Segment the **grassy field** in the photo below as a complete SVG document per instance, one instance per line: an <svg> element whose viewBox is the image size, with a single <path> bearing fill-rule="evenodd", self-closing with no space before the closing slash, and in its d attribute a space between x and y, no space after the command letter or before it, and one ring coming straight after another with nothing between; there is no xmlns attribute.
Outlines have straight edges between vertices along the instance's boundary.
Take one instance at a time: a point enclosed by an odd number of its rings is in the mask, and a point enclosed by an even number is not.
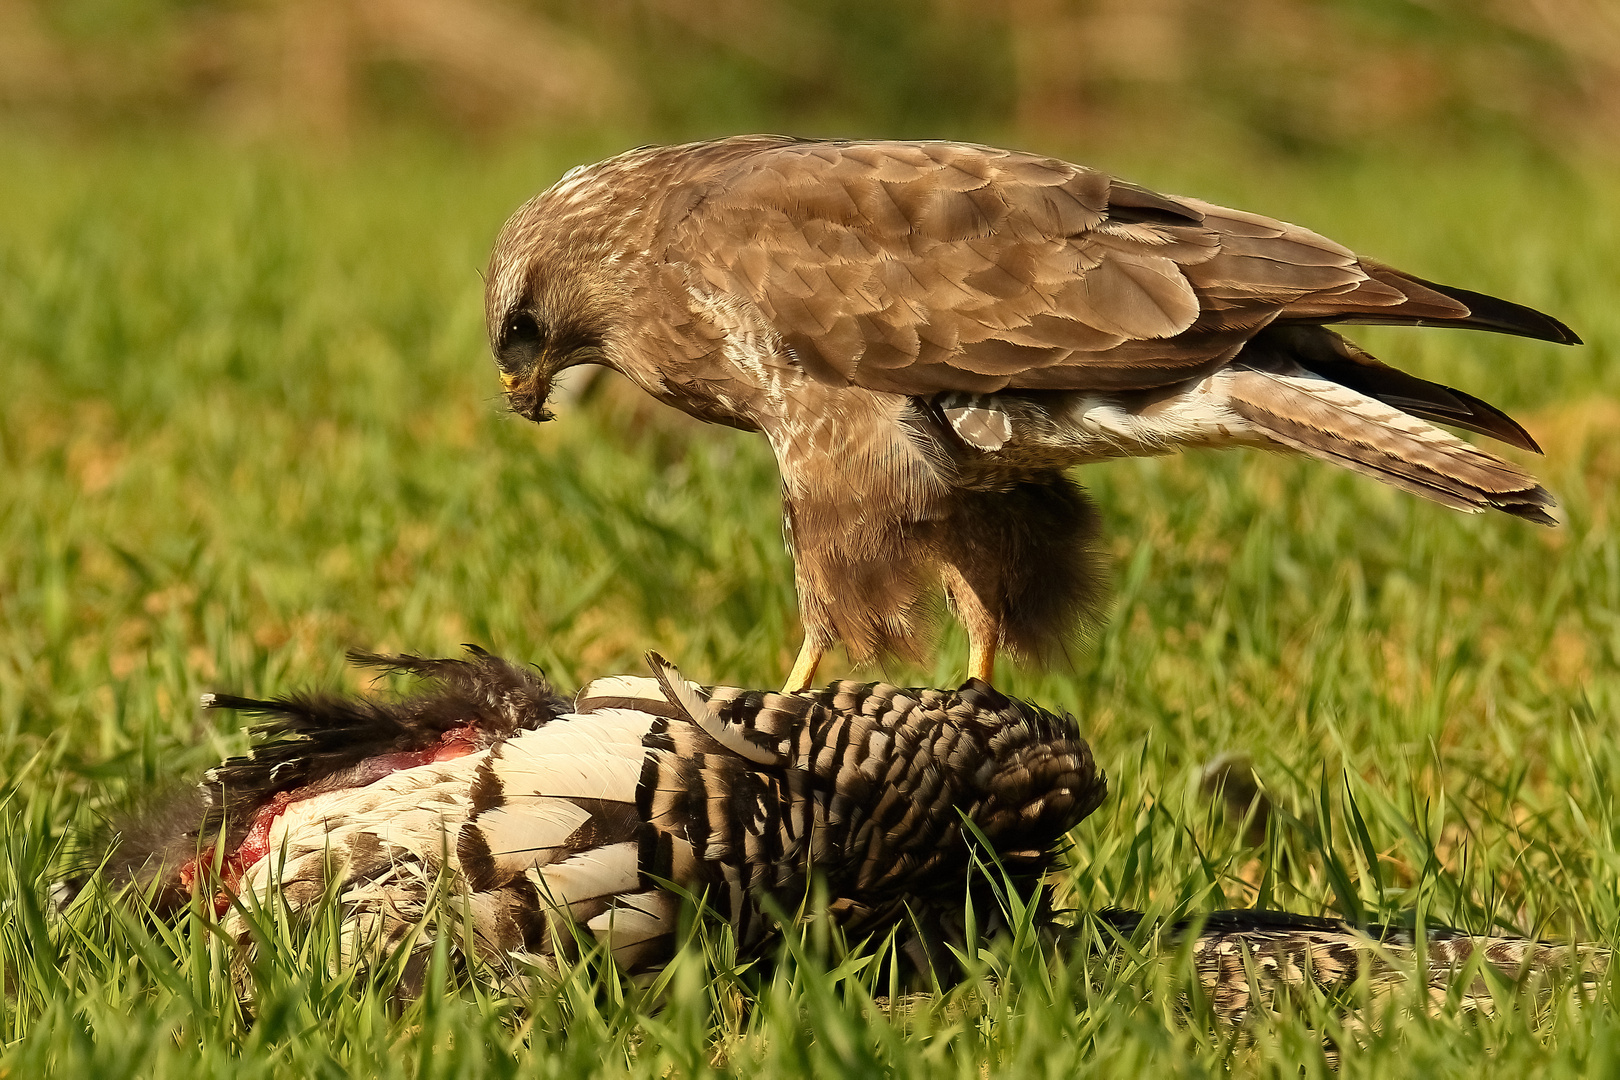
<svg viewBox="0 0 1620 1080"><path fill-rule="evenodd" d="M683 955L661 1000L583 972L530 1005L442 990L401 1016L309 961L324 945L318 933L266 959L259 1019L250 1023L229 992L228 954L198 921L154 932L93 897L64 921L47 913L65 837L127 791L196 772L245 744L230 717L199 714L199 693L362 685L341 659L347 647L449 654L468 641L539 664L561 685L638 666L654 646L700 680L777 684L797 647L790 565L780 540L774 467L763 439L698 426L607 384L542 428L504 414L482 335L480 270L496 227L518 201L607 145L464 154L420 144L373 148L336 163L233 154L210 145L81 150L11 141L0 152L0 838L0 1076L247 1076L920 1075L1300 1075L1324 1068L1305 1015L1278 1020L1239 1050L1176 1018L1177 957L1153 948L1127 962L1045 959L1017 949L985 959L1006 977L975 979L895 1020L869 1008L882 966L785 964L763 982L733 973L723 940ZM1239 453L1114 464L1083 470L1109 525L1118 596L1110 616L1060 673L1001 668L1001 688L1076 713L1113 783L1109 803L1076 831L1069 893L1079 905L1171 911L1261 905L1620 942L1620 748L1613 737L1620 701L1620 181L1549 162L1414 158L1305 164L1105 160L1141 181L1293 218L1415 273L1536 304L1564 318L1590 342L1580 350L1461 332L1378 330L1355 335L1388 360L1486 397L1519 417L1548 451L1534 466L1561 501L1567 524L1549 531L1498 516L1466 517L1317 464ZM1346 1053L1345 1074L1599 1075L1620 1053L1609 991L1598 1006L1525 1002L1493 1019L1408 1016ZM1204 767L1221 755L1246 755L1277 811L1265 836L1199 792ZM950 630L932 668L889 671L898 680L955 683L967 648Z"/></svg>

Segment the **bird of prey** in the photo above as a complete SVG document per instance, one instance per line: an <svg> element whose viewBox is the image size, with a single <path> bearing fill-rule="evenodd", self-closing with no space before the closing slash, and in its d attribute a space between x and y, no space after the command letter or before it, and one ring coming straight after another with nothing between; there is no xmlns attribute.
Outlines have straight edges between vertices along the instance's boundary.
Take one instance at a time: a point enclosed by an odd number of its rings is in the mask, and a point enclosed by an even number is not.
<svg viewBox="0 0 1620 1080"><path fill-rule="evenodd" d="M1330 323L1378 323L1476 328L1574 345L1580 339L1560 321L1526 307L1399 272L1294 224L1189 198L1169 196L1051 157L952 142L849 142L751 136L633 151L574 171L520 208L501 230L486 280L489 338L513 409L540 421L557 372L586 362L615 368L651 395L700 419L765 434L778 460L805 639L785 688L808 687L822 654L841 639L855 661L914 650L919 597L937 579L971 639L970 677L990 681L998 647L1036 658L1047 656L1100 600L1095 511L1064 470L1076 463L1202 447L1247 446L1309 454L1464 511L1497 510L1546 524L1552 497L1524 471L1431 425L1436 421L1537 451L1525 429L1485 401L1386 366L1329 328Z"/></svg>
<svg viewBox="0 0 1620 1080"><path fill-rule="evenodd" d="M1059 949L1147 940L1141 914L1111 908L1076 920L1057 911L1047 871L1058 864L1063 835L1102 803L1107 786L1074 719L1005 697L980 682L952 692L840 681L801 695L695 685L654 657L651 675L600 678L568 702L532 671L475 650L469 661L360 656L363 661L427 677L429 683L398 699L303 694L265 701L210 694L207 703L260 716L252 753L226 762L168 814L122 829L122 846L98 861L114 877L142 881L162 912L185 910L200 892L249 956L257 943L235 905L307 913L335 899L347 961L366 968L400 951L401 995L414 996L441 934L453 961L472 957L506 989L523 997L533 974L596 944L630 974L657 971L675 947L682 893L703 898L749 956L770 955L782 916L801 910L809 880L819 875L830 915L853 940L891 934L922 980L955 972L954 956L971 955L968 906L979 935L990 940L1010 930L994 888L1011 879L1031 902L1038 932ZM1605 950L1427 927L1421 954L1410 930L1255 910L1211 913L1162 930L1170 941L1195 933L1186 953L1219 1021L1232 1026L1309 987L1338 996L1361 980L1374 997L1398 990L1417 971L1443 1003L1449 991L1467 1009L1495 1004L1482 966L1516 981L1532 974L1602 975ZM969 845L979 845L990 874L973 872Z"/></svg>

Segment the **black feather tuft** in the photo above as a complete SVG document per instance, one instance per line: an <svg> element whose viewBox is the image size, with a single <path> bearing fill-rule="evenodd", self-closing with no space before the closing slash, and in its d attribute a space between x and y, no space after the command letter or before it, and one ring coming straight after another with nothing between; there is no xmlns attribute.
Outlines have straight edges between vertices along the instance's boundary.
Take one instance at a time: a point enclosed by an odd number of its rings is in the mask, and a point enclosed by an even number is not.
<svg viewBox="0 0 1620 1080"><path fill-rule="evenodd" d="M429 680L429 687L396 699L352 698L325 692L303 693L267 701L211 694L205 705L250 713L262 718L252 729L256 741L251 754L229 760L208 775L213 802L210 824L221 814L232 820L241 819L279 791L346 786L361 763L386 754L425 750L438 744L446 732L470 726L477 746L484 747L524 730L538 727L572 708L538 672L500 659L475 646L467 646L472 658L464 660L350 652L349 659L357 665L410 674Z"/></svg>
<svg viewBox="0 0 1620 1080"><path fill-rule="evenodd" d="M1100 531L1099 515L1079 484L1054 471L998 491L962 490L953 493L949 516L934 529L942 562L956 568L966 585L1002 613L1002 643L1020 657L1049 664L1064 653L1071 637L1097 618L1107 602L1107 575L1104 562L1096 546Z"/></svg>
<svg viewBox="0 0 1620 1080"><path fill-rule="evenodd" d="M195 784L150 793L108 814L99 827L91 828L73 838L76 867L66 874L55 899L64 906L72 902L98 872L114 888L131 885L146 897L155 913L165 918L184 908L190 899L189 889L180 881L180 869L212 845L217 835L204 832L208 806L204 790Z"/></svg>

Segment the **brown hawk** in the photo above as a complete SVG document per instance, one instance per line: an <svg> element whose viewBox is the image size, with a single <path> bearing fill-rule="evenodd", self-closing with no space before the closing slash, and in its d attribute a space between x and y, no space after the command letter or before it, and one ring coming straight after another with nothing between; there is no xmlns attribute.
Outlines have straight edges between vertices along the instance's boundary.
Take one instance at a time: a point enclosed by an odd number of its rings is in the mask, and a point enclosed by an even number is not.
<svg viewBox="0 0 1620 1080"><path fill-rule="evenodd" d="M572 172L521 208L500 232L487 279L488 335L514 410L540 421L556 373L582 363L608 365L655 397L700 419L764 433L777 455L806 640L787 687L807 687L822 653L840 638L858 662L889 651L913 654L918 599L937 574L971 641L970 675L989 681L998 646L1038 657L1050 652L1099 599L1094 509L1063 470L1076 463L1197 447L1248 446L1304 452L1465 511L1492 508L1547 524L1551 496L1522 470L1426 423L1436 421L1537 450L1522 427L1487 402L1385 366L1323 324L1376 323L1470 327L1570 344L1580 341L1562 322L1522 306L1412 277L1292 224L1191 199L1161 195L1089 168L1034 154L948 142L838 142L750 135L681 146L641 148Z"/></svg>

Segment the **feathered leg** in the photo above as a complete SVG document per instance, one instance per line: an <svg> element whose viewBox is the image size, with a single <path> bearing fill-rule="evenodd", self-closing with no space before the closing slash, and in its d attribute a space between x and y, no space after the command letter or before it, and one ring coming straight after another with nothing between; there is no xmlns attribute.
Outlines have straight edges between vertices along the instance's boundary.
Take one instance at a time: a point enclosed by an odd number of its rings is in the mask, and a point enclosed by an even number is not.
<svg viewBox="0 0 1620 1080"><path fill-rule="evenodd" d="M970 676L990 682L997 651L1004 647L1026 658L1046 660L1061 652L1067 635L1103 604L1105 578L1093 547L1098 531L1097 515L1079 486L1060 473L1046 473L1002 491L961 491L954 494L950 513L932 532L944 589L970 638Z"/></svg>

